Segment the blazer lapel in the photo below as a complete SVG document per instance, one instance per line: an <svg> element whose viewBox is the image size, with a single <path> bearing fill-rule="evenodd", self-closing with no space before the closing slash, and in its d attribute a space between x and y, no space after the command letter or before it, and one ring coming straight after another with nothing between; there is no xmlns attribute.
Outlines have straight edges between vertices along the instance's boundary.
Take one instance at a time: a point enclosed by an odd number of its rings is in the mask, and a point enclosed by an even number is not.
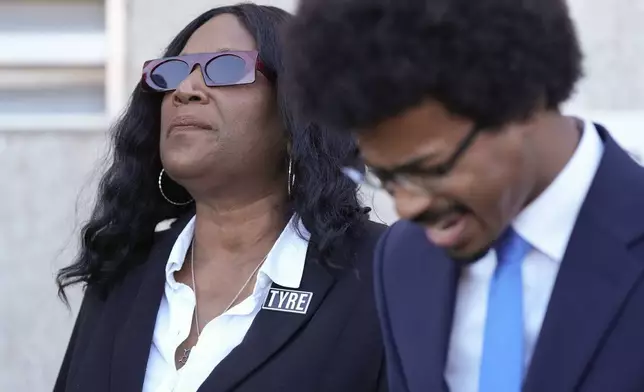
<svg viewBox="0 0 644 392"><path fill-rule="evenodd" d="M213 371L201 386L200 391L218 392L231 391L241 382L264 363L287 343L291 337L304 327L315 313L335 281L331 274L312 256L314 252L310 246L307 255L307 259L301 285L297 290L313 293L309 306L305 314L300 314L262 309L258 314L241 344L234 349ZM273 288L282 288L274 284Z"/></svg>
<svg viewBox="0 0 644 392"><path fill-rule="evenodd" d="M135 296L128 298L123 298L124 301L132 301L123 323L116 336L112 358L110 391L117 392L142 391L142 389L158 311L165 284L165 268L170 253L177 238L187 223L189 217L176 222L169 230L161 234L160 240L155 243L145 264L141 266L142 274L138 291L134 290Z"/></svg>
<svg viewBox="0 0 644 392"><path fill-rule="evenodd" d="M588 195L580 212L557 278L538 341L526 379L524 392L559 391L575 391L593 357L601 346L602 340L609 332L614 321L631 290L642 274L642 265L629 254L627 246L644 232L641 221L633 216L633 211L644 211L644 203L639 199L644 187L642 172L612 140L601 127L599 132L605 140L604 156Z"/></svg>
<svg viewBox="0 0 644 392"><path fill-rule="evenodd" d="M405 239L389 239L388 243L401 244L394 251L397 255L390 256L398 259L386 272L388 282L398 282L395 300L388 299L389 319L410 391L443 391L447 390L444 374L452 320L458 272L457 263L449 258L440 250L430 244L421 229L409 223L404 223L410 225L399 233Z"/></svg>
<svg viewBox="0 0 644 392"><path fill-rule="evenodd" d="M587 216L581 216L560 269L526 381L525 391L574 391L578 381L583 374L602 338L607 333L623 302L641 273L642 268L627 252L623 244L610 237L610 233L597 229Z"/></svg>

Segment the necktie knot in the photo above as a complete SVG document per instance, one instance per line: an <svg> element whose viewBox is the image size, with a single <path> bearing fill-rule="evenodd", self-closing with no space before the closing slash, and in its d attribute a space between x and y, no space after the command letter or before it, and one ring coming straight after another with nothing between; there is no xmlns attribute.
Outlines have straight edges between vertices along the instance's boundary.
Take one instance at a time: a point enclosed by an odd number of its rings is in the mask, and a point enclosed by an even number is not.
<svg viewBox="0 0 644 392"><path fill-rule="evenodd" d="M510 264L521 263L532 246L511 227L509 227L496 242L494 248L497 253L498 265L500 267Z"/></svg>

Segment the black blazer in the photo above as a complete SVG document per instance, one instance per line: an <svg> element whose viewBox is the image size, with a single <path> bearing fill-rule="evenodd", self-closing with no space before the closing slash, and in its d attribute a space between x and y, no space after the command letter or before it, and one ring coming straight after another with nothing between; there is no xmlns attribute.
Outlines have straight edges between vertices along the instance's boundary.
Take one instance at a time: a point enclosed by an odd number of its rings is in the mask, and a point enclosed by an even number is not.
<svg viewBox="0 0 644 392"><path fill-rule="evenodd" d="M328 260L345 268L340 269L322 266L311 245L308 251L300 290L314 292L306 315L266 310L260 311L244 339L213 371L198 390L206 392L253 392L257 391L294 392L369 392L386 390L384 367L384 351L373 297L372 257L375 244L385 226L365 221L365 232L352 246L353 260ZM165 285L165 264L175 241L188 220L181 219L159 235L146 262L130 272L119 285L112 290L106 299L100 299L91 288L87 290L53 391L118 392L141 392L158 309Z"/></svg>

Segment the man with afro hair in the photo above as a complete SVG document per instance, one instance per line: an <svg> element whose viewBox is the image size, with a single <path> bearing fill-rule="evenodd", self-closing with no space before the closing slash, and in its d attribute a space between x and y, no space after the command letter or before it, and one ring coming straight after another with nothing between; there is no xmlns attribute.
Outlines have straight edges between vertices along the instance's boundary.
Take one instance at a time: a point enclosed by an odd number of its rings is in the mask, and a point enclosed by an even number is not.
<svg viewBox="0 0 644 392"><path fill-rule="evenodd" d="M386 231L375 252L376 296L386 348L388 377L391 392L447 391L458 392L570 392L644 391L644 172L599 124L562 114L560 107L570 96L581 74L581 51L565 0L302 0L296 17L286 33L286 84L303 113L340 131L355 133L362 158L370 169L364 174L348 165L342 170L359 184L384 188L393 196L401 220Z"/></svg>

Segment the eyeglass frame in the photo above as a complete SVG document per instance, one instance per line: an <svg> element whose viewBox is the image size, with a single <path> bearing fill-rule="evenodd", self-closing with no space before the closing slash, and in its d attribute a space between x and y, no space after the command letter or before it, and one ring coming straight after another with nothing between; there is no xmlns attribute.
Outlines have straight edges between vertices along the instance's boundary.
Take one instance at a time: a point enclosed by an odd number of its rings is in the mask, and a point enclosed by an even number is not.
<svg viewBox="0 0 644 392"><path fill-rule="evenodd" d="M428 169L418 168L416 162L426 159L428 156L420 157L412 163L402 165L394 169L386 169L376 168L370 165L366 165L368 170L379 180L380 184L375 184L368 180L368 174L364 173L353 167L346 166L341 169L344 174L359 185L366 185L373 188L380 189L384 189L392 193L389 183L410 190L419 190L425 192L429 192L425 187L418 184L414 181L408 178L412 176L418 177L443 177L451 172L463 155L473 144L479 134L484 127L479 125L474 125L472 128L459 143L451 156L442 163Z"/></svg>

